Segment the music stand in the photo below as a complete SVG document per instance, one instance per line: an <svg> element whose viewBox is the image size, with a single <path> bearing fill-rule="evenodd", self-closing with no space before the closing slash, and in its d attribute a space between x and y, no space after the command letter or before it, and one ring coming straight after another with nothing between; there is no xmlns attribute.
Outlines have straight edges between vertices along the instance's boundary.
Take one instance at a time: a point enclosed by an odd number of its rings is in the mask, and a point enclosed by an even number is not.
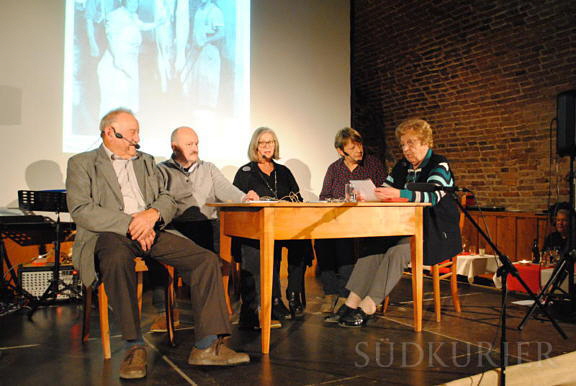
<svg viewBox="0 0 576 386"><path fill-rule="evenodd" d="M54 250L55 254L52 279L48 287L44 293L32 307L28 314L30 320L33 314L40 305L49 304L51 300L57 300L57 295L61 292L66 291L76 294L79 298L81 295L77 289L60 279L60 213L68 211L66 199L66 192L62 190L32 191L18 190L19 208L34 211L47 211L56 213Z"/></svg>
<svg viewBox="0 0 576 386"><path fill-rule="evenodd" d="M18 296L22 296L29 300L34 301L35 299L32 295L18 286L18 282L17 277L7 253L4 240L9 238L21 246L26 246L50 243L54 241L52 233L53 226L53 222L47 222L43 216L0 216L0 271L2 275L0 279L0 288L3 297L7 297L9 289ZM6 273L11 273L11 279L6 280ZM6 264L7 272L4 272L4 264Z"/></svg>

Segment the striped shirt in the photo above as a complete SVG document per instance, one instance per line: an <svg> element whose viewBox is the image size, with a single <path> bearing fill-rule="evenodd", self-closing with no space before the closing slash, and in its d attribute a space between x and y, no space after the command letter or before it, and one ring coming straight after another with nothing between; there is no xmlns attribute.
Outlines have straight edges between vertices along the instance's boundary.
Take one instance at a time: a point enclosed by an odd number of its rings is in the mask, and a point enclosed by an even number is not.
<svg viewBox="0 0 576 386"><path fill-rule="evenodd" d="M418 168L414 169L412 165L409 165L407 172L406 181L404 181L404 188L400 188L400 195L402 198L406 198L411 202L417 202L430 203L435 206L446 194L444 191L426 192L418 192L405 189L406 184L423 181L418 181L421 171L428 163L432 155L432 150L429 149L423 161ZM448 187L454 186L454 180L449 166L447 162L441 162L431 170L425 182L441 186ZM392 173L385 179L385 185L393 187L402 182L400 181L396 182Z"/></svg>

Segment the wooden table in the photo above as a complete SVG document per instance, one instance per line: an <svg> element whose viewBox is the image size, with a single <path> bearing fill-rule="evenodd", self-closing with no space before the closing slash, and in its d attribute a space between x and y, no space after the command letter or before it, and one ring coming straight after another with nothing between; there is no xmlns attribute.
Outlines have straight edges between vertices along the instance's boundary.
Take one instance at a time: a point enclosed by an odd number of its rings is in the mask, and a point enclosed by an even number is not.
<svg viewBox="0 0 576 386"><path fill-rule="evenodd" d="M221 257L232 263L230 244L232 236L260 240L260 280L261 286L260 319L262 346L262 353L269 354L273 268L274 240L342 238L393 236L412 236L411 242L412 256L412 280L414 307L414 331L421 331L422 327L423 267L423 208L431 204L413 203L373 203L369 202L353 203L301 203L279 202L260 202L240 204L208 204L220 208L220 219Z"/></svg>

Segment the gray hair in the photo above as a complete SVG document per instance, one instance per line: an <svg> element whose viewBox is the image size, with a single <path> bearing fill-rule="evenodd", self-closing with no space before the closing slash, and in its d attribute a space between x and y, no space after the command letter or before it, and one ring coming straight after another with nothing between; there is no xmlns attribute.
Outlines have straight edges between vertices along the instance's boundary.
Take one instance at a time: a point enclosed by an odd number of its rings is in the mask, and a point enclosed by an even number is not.
<svg viewBox="0 0 576 386"><path fill-rule="evenodd" d="M130 109L122 107L121 107L114 109L109 112L105 115L102 118L100 122L100 135L102 136L105 128L110 126L111 124L115 122L116 118L119 114L125 113L134 116L134 113Z"/></svg>
<svg viewBox="0 0 576 386"><path fill-rule="evenodd" d="M177 135L180 130L186 128L191 128L187 126L182 126L178 127L172 131L170 139L171 143L175 143L176 141Z"/></svg>
<svg viewBox="0 0 576 386"><path fill-rule="evenodd" d="M258 162L258 145L259 139L263 134L268 133L272 135L275 145L274 153L272 158L276 160L279 159L279 143L277 137L275 133L272 129L265 127L258 127L254 132L251 139L248 150L248 158L254 162Z"/></svg>

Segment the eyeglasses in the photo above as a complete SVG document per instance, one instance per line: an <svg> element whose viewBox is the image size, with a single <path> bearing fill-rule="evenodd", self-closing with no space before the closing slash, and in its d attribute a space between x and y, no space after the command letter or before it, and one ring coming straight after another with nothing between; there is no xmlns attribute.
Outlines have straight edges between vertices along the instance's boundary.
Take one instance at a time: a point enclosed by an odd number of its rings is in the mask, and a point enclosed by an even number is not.
<svg viewBox="0 0 576 386"><path fill-rule="evenodd" d="M403 148L413 148L418 145L421 145L421 141L416 139L408 139L407 141L403 142L400 143L400 147Z"/></svg>
<svg viewBox="0 0 576 386"><path fill-rule="evenodd" d="M260 141L258 142L258 146L271 146L275 144L275 141L273 140L269 141Z"/></svg>

